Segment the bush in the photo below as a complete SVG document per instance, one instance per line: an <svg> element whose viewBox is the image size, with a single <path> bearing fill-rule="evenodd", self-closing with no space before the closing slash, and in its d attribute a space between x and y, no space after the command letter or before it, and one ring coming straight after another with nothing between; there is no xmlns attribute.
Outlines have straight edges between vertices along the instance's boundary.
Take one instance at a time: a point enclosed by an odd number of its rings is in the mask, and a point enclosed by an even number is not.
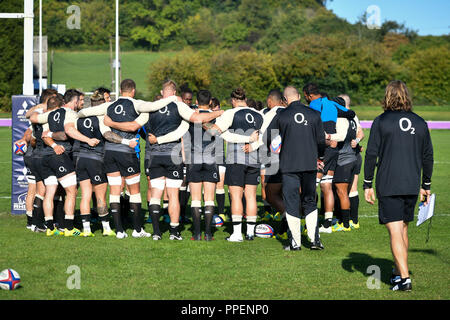
<svg viewBox="0 0 450 320"><path fill-rule="evenodd" d="M199 51L195 52L190 49L186 49L172 57L165 57L150 66L149 75L149 87L152 97L160 93L162 82L168 79L172 79L179 85L185 83L189 83L190 87L194 91L205 88L209 88L211 83L210 72L211 65L210 62L210 54L206 51Z"/></svg>
<svg viewBox="0 0 450 320"><path fill-rule="evenodd" d="M240 86L246 90L247 95L257 100L265 101L269 90L281 87L276 76L272 59L270 55L253 51L247 52L224 51L212 57L212 62L211 71L213 80L210 88L213 93L222 99L229 98L231 91Z"/></svg>
<svg viewBox="0 0 450 320"><path fill-rule="evenodd" d="M409 59L404 62L403 66L407 75L407 84L411 90L416 103L431 103L436 105L441 104L450 104L450 92L448 89L450 85L449 74L450 76L450 48L447 46L441 46L436 48L430 48L418 51L410 55Z"/></svg>
<svg viewBox="0 0 450 320"><path fill-rule="evenodd" d="M0 19L0 29L2 33L0 40L0 109L7 112L11 111L12 105L11 96L15 94L22 94L23 72L23 23L18 19ZM23 12L23 2L0 2L0 12Z"/></svg>
<svg viewBox="0 0 450 320"><path fill-rule="evenodd" d="M187 83L194 92L203 89L207 89L211 91L213 95L224 101L228 98L232 90L239 86L243 87L254 99L265 100L268 91L274 88L279 88L280 84L277 80L273 65L272 57L268 54L258 53L253 51L249 52L240 52L229 50L223 50L215 53L205 50L194 52L191 50L187 49L172 57L166 57L151 66L149 76L149 86L152 96L158 94L163 81L169 78L173 80L178 84Z"/></svg>
<svg viewBox="0 0 450 320"><path fill-rule="evenodd" d="M283 86L293 85L301 89L307 82L316 82L322 90L333 96L343 93L349 94L355 103L363 103L378 104L383 97L385 87L394 77L399 68L391 60L385 49L381 44L358 39L354 37L346 37L342 35L335 35L327 37L311 36L306 36L288 45L283 46L275 56L276 68L278 79Z"/></svg>

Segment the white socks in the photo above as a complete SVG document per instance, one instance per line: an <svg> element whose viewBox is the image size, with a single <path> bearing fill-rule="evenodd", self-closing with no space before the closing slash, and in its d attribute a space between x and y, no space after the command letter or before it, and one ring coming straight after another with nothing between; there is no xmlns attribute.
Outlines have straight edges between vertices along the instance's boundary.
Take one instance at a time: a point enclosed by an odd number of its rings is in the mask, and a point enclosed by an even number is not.
<svg viewBox="0 0 450 320"><path fill-rule="evenodd" d="M309 237L311 242L313 242L317 239L315 239L317 225L318 217L318 213L317 209L315 210L307 215L306 215L305 219L308 236Z"/></svg>
<svg viewBox="0 0 450 320"><path fill-rule="evenodd" d="M256 224L257 216L248 216L246 217L247 223L247 235L250 236L254 236L254 232Z"/></svg>
<svg viewBox="0 0 450 320"><path fill-rule="evenodd" d="M301 245L301 222L300 218L295 217L286 212L286 217L289 228L291 232L292 237L296 244L299 246Z"/></svg>
<svg viewBox="0 0 450 320"><path fill-rule="evenodd" d="M242 216L238 215L232 215L233 231L233 235L237 236L242 237Z"/></svg>
<svg viewBox="0 0 450 320"><path fill-rule="evenodd" d="M108 232L112 230L111 229L110 226L109 221L101 221L102 225L104 231Z"/></svg>

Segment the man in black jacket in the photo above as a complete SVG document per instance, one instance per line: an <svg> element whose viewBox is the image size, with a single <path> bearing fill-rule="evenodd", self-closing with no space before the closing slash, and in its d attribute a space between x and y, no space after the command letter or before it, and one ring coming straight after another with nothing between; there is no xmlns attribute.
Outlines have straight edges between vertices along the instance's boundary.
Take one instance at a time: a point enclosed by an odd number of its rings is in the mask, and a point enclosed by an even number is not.
<svg viewBox="0 0 450 320"><path fill-rule="evenodd" d="M406 85L400 81L393 81L387 87L383 107L385 112L375 119L371 129L366 153L364 169L364 180L365 198L368 203L374 204L375 196L372 184L375 166L378 167L376 179L376 191L379 204L379 224L385 224L389 232L391 249L396 267L391 278L392 290L408 291L412 289L407 260L409 243L408 236L408 223L414 220L414 210L419 192L422 201L427 203L429 198L433 165L433 148L427 124L424 120L412 111L412 102ZM421 170L422 172L422 185L420 189Z"/></svg>
<svg viewBox="0 0 450 320"><path fill-rule="evenodd" d="M311 241L311 249L319 250L323 249L319 236L317 223L318 217L316 201L316 187L317 161L319 157L319 148L325 147L325 133L321 119L320 113L307 107L300 102L300 96L297 89L293 87L288 87L283 91L289 106L279 114L276 126L280 133L282 143L280 155L280 168L283 183L282 190L284 203L286 207L286 217L291 233L290 245L284 249L289 250L300 250L301 241L300 226L300 201L304 212L308 236ZM301 188L301 196L298 189Z"/></svg>

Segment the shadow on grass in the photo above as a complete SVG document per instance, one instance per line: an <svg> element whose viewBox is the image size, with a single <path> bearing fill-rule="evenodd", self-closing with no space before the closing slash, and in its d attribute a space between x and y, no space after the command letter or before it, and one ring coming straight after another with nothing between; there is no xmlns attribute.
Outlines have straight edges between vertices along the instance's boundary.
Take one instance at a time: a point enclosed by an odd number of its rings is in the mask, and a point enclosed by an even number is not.
<svg viewBox="0 0 450 320"><path fill-rule="evenodd" d="M437 251L433 249L410 249L409 252L420 253L424 253L432 255L438 255Z"/></svg>
<svg viewBox="0 0 450 320"><path fill-rule="evenodd" d="M372 274L367 272L370 266L376 266L380 268L381 274L381 281L386 284L390 284L389 280L395 263L391 260L380 258L375 258L365 253L360 253L352 252L342 261L342 265L343 269L349 272L353 272L357 271L362 273L363 275L368 276Z"/></svg>

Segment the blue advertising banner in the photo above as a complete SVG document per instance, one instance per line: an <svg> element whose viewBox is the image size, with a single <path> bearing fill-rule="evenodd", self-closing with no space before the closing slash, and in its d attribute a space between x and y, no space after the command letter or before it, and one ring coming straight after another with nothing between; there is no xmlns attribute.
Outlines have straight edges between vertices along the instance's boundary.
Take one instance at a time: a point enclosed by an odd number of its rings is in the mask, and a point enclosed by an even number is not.
<svg viewBox="0 0 450 320"><path fill-rule="evenodd" d="M17 155L12 152L12 177L11 200L11 214L26 214L26 200L28 188L27 173L27 169L24 163L23 156ZM21 139L24 133L30 125L29 121L25 118L26 111L38 103L38 96L30 96L16 95L12 97L12 138L11 149L12 151L14 142Z"/></svg>

